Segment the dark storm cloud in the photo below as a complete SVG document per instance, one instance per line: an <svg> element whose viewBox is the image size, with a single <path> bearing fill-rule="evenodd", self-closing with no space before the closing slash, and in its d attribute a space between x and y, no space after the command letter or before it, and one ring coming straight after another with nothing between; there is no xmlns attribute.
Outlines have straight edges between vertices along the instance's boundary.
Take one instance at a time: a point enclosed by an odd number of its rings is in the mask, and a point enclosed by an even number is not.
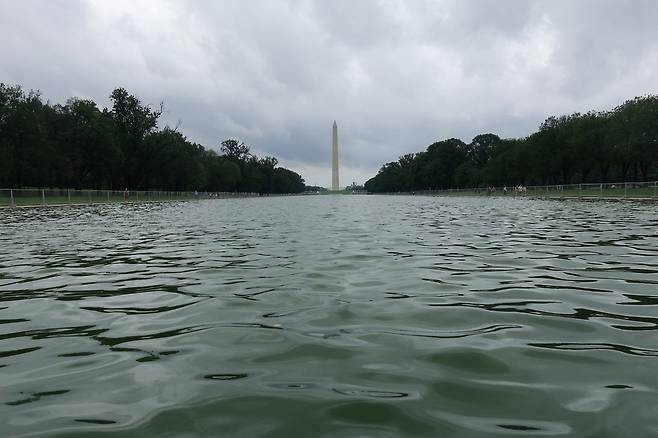
<svg viewBox="0 0 658 438"><path fill-rule="evenodd" d="M71 96L91 98L106 106L111 89L122 85L151 105L165 101L164 123L179 126L190 139L216 149L222 138L239 137L251 145L258 153L278 156L284 164L297 168L310 183L329 185L330 125L335 118L340 128L342 182L360 181L375 173L381 164L409 152L419 151L435 140L455 136L467 141L481 132L494 132L504 136L524 136L533 130L548 115L612 107L632 96L657 92L655 79L658 66L658 3L652 0L626 1L619 0L551 1L513 0L496 1L306 0L240 2L236 1L16 1L0 0L0 81L42 90L45 97L58 103Z"/></svg>

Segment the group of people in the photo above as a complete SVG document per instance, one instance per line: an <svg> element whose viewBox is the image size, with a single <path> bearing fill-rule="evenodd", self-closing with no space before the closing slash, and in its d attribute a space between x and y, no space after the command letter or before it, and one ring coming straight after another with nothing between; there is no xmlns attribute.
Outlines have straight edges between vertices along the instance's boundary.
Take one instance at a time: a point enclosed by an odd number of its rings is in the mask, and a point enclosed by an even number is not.
<svg viewBox="0 0 658 438"><path fill-rule="evenodd" d="M519 185L515 187L510 188L509 190L507 186L503 187L503 195L507 195L510 191L516 195L523 195L527 194L527 187L523 185ZM495 186L490 186L487 188L487 192L488 196L494 195L495 194L497 190Z"/></svg>

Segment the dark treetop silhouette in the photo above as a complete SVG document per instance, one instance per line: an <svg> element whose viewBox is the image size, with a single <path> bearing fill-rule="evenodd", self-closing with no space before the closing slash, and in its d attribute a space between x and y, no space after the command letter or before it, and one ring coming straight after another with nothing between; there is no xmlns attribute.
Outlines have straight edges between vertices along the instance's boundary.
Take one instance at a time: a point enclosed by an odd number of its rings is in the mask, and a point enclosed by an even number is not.
<svg viewBox="0 0 658 438"><path fill-rule="evenodd" d="M117 88L111 94L112 108L99 109L94 101L71 98L63 106L43 102L38 91L24 92L20 86L8 86L0 83L0 187L58 187L106 189L175 190L234 191L268 193L298 193L304 190L304 180L295 172L277 166L277 159L272 157L259 158L251 154L249 147L237 140L226 140L221 143L222 155L190 141L176 129L168 127L158 129L158 121L163 107L155 108L143 104L123 88Z"/></svg>
<svg viewBox="0 0 658 438"><path fill-rule="evenodd" d="M458 139L448 139L430 145L425 152L403 155L398 161L385 164L373 178L366 182L365 187L369 192L391 192L434 189L469 188L496 186L566 184L593 182L650 180L658 178L658 95L633 98L609 112L593 112L548 118L540 126L538 131L522 139L502 139L493 134L479 134L468 144Z"/></svg>

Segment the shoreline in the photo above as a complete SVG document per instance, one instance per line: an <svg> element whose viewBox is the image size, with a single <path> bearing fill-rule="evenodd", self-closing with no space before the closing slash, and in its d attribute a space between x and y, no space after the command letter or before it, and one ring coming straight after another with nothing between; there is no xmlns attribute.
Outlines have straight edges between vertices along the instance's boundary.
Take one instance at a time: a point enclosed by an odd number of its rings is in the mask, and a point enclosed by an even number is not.
<svg viewBox="0 0 658 438"><path fill-rule="evenodd" d="M517 199L561 200L594 201L620 202L627 201L658 202L658 197L630 197L618 196L620 197L610 196L603 197L595 196L542 196L529 194L523 195L492 195L451 193L422 193L400 192L394 193L371 193L367 195L410 196L435 197L458 198L474 198Z"/></svg>
<svg viewBox="0 0 658 438"><path fill-rule="evenodd" d="M87 202L77 202L66 199L62 202L42 202L16 203L0 204L0 210L7 209L11 209L49 207L84 206L101 205L124 204L140 204L195 201L220 199L254 198L263 197L258 194L246 193L241 193L233 195L220 195L211 197L206 195L194 197L185 197L173 198L165 197L158 199L136 199L132 200L120 199L100 200L96 201L92 200ZM285 195L267 195L270 196L287 196Z"/></svg>

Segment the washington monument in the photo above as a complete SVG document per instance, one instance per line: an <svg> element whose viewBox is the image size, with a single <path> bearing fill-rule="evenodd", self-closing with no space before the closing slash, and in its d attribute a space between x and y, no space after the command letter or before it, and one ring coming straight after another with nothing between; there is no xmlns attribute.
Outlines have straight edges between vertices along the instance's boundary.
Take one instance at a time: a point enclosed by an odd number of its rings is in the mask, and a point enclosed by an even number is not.
<svg viewBox="0 0 658 438"><path fill-rule="evenodd" d="M339 190L339 181L338 158L338 142L337 125L334 120L332 131L332 190L335 191Z"/></svg>

